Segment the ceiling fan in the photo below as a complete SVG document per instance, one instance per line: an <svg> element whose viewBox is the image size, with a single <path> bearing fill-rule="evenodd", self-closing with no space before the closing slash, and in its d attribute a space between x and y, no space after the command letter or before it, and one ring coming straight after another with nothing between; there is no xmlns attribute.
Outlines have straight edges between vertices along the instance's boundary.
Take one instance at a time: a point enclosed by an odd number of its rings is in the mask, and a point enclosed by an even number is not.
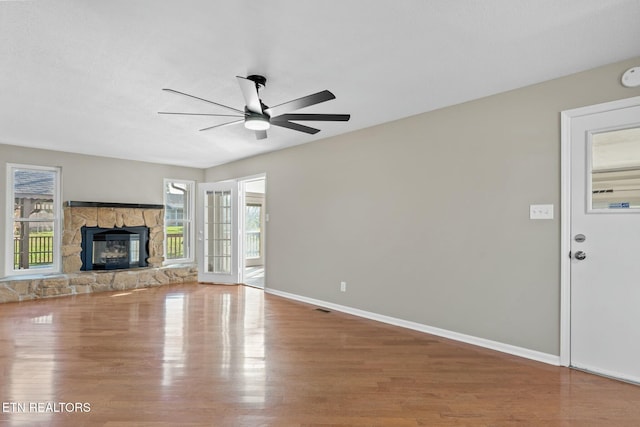
<svg viewBox="0 0 640 427"><path fill-rule="evenodd" d="M349 114L298 114L289 112L335 99L335 95L327 90L319 92L270 107L264 104L259 96L259 91L266 85L266 77L258 75L251 75L247 77L236 76L246 104L243 110L238 109L172 89L164 88L163 90L203 101L234 112L236 114L221 114L178 112L159 112L159 114L188 115L202 116L233 117L237 119L224 123L202 128L201 131L243 123L246 128L254 131L258 140L267 138L267 131L271 125L278 126L310 134L319 133L319 129L297 123L299 121L347 121L351 118Z"/></svg>

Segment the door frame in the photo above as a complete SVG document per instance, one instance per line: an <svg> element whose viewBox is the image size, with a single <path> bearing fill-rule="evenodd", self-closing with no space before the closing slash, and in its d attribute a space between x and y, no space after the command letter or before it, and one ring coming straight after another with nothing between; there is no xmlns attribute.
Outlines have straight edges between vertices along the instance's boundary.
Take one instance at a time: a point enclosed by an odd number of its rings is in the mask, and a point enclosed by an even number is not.
<svg viewBox="0 0 640 427"><path fill-rule="evenodd" d="M560 362L561 366L571 366L571 260L569 256L571 248L571 143L572 134L571 130L572 120L580 117L637 106L640 106L640 96L567 110L561 112L561 198L560 203L561 237L560 254L561 258L560 267Z"/></svg>
<svg viewBox="0 0 640 427"><path fill-rule="evenodd" d="M265 181L265 190L263 202L264 227L261 232L263 241L263 251L262 255L264 268L264 289L266 289L267 277L267 271L266 264L267 260L266 247L266 241L267 225L269 218L266 210L267 200L267 190L268 182L266 172L237 178L234 179L239 183L239 211L238 220L242 227L241 228L239 239L244 243L246 237L245 228L245 212L246 198L245 183L250 181L263 180ZM243 246L239 259L239 275L240 283L244 283L244 275L246 267L246 260Z"/></svg>
<svg viewBox="0 0 640 427"><path fill-rule="evenodd" d="M245 217L245 182L263 179L265 182L265 191L263 205L264 210L267 204L267 173L259 173L259 174L217 181L198 183L196 193L196 218L197 238L196 253L198 273L200 275L203 270L204 255L202 230L204 209L201 198L202 193L201 188L209 184L226 183L234 182L237 193L237 205L234 216L237 226L237 232L233 234L237 240L236 246L237 246L236 254L237 260L235 267L237 271L231 273L236 273L237 283L244 283L245 258L244 249L245 229L244 225ZM267 271L266 267L267 257L265 243L263 252L264 276L264 289L266 289L267 277ZM268 214L265 209L265 225L261 235L266 243L267 225L269 218Z"/></svg>

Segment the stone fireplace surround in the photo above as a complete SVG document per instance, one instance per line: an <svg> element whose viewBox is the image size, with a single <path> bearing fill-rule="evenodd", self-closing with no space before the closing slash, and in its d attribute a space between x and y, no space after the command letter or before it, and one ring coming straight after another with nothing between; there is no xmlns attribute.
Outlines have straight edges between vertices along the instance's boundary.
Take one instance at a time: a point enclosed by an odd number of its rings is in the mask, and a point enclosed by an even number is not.
<svg viewBox="0 0 640 427"><path fill-rule="evenodd" d="M156 205L89 202L77 202L71 201L65 203L63 209L64 220L61 252L62 256L62 274L44 275L37 277L32 276L25 278L14 277L0 281L0 303L96 292L132 289L171 284L197 281L197 268L193 265L163 266L164 224L164 205ZM149 228L149 248L148 267L129 269L102 271L79 271L82 265L81 256L82 226L104 228L145 226Z"/></svg>

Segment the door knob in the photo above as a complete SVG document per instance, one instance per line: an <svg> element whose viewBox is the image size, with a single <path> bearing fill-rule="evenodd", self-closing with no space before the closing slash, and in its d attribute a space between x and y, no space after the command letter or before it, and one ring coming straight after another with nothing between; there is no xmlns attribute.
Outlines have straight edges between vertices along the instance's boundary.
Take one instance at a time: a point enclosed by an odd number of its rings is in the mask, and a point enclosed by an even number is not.
<svg viewBox="0 0 640 427"><path fill-rule="evenodd" d="M583 251L576 251L574 255L575 259L580 260L584 260L586 257L586 253Z"/></svg>

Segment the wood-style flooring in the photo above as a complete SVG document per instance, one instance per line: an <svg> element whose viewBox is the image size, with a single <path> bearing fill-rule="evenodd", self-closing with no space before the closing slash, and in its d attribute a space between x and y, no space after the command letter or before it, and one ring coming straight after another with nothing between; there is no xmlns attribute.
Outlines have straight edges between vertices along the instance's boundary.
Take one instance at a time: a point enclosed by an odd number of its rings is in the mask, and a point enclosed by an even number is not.
<svg viewBox="0 0 640 427"><path fill-rule="evenodd" d="M0 426L133 426L150 427L173 426L615 426L640 426L640 387L568 369L556 367L336 312L320 312L316 307L280 298L251 287L187 284L138 290L5 304L0 307Z"/></svg>

